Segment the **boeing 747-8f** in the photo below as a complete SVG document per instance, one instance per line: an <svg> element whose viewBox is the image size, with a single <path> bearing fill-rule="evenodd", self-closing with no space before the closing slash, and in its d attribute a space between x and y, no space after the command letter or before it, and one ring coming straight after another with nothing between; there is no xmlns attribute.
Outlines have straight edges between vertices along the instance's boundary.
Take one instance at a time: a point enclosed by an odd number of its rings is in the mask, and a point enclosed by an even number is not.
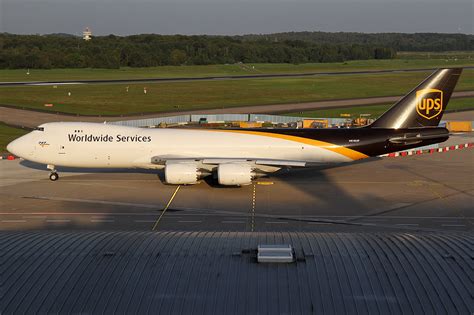
<svg viewBox="0 0 474 315"><path fill-rule="evenodd" d="M44 164L51 170L50 179L54 181L59 179L55 166L98 168L129 168L164 169L165 181L170 184L196 184L205 176L215 175L221 185L248 185L255 179L283 168L349 162L383 154L443 142L449 138L449 130L438 126L462 70L458 68L437 70L399 101L372 124L361 128L338 129L161 129L137 128L106 124L75 122L46 123L10 143L7 148L11 153L28 160Z"/></svg>

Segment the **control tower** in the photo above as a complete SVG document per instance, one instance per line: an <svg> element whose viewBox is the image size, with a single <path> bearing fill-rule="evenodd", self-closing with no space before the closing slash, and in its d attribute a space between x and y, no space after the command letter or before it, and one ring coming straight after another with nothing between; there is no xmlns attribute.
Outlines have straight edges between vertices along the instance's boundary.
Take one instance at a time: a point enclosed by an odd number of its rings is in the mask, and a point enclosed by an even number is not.
<svg viewBox="0 0 474 315"><path fill-rule="evenodd" d="M87 26L83 32L83 39L87 41L92 39L92 33L91 31Z"/></svg>

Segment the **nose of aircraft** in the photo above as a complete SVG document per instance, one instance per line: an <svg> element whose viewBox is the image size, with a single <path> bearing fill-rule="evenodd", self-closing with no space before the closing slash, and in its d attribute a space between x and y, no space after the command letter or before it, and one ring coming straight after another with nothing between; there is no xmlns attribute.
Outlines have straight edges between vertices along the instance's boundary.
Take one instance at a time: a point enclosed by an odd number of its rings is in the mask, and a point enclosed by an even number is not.
<svg viewBox="0 0 474 315"><path fill-rule="evenodd" d="M7 151L17 156L21 157L24 155L25 147L24 149L24 144L21 138L23 137L21 137L11 142L7 145Z"/></svg>

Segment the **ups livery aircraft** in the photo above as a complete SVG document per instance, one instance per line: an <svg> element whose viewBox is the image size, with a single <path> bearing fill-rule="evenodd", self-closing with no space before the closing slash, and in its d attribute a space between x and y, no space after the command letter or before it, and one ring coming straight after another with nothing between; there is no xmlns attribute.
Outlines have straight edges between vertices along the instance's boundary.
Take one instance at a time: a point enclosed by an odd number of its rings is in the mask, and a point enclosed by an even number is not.
<svg viewBox="0 0 474 315"><path fill-rule="evenodd" d="M438 69L414 89L401 99L371 125L361 128L335 129L148 129L96 123L69 122L47 123L10 143L7 148L11 153L28 160L44 164L51 170L50 179L54 181L59 178L55 166L98 168L127 168L164 169L165 181L170 184L197 184L203 177L215 175L220 185L248 185L254 179L285 168L348 162L402 150L443 142L449 138L448 130L438 126L461 72L462 68Z"/></svg>

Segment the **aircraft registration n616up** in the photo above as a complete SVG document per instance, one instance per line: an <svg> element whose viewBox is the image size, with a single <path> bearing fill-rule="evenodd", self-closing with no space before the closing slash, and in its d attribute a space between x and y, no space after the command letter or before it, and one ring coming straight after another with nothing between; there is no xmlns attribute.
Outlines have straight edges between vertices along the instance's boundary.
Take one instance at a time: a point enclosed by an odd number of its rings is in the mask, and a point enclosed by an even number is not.
<svg viewBox="0 0 474 315"><path fill-rule="evenodd" d="M203 177L215 175L220 185L248 185L254 179L284 168L348 162L411 148L443 142L449 138L448 130L438 126L461 72L461 67L436 71L400 100L371 125L360 128L336 129L152 129L93 123L71 122L46 123L10 143L6 149L12 153L27 160L44 164L51 170L50 179L54 181L59 178L55 166L98 168L125 168L164 169L165 181L170 184L197 184Z"/></svg>

